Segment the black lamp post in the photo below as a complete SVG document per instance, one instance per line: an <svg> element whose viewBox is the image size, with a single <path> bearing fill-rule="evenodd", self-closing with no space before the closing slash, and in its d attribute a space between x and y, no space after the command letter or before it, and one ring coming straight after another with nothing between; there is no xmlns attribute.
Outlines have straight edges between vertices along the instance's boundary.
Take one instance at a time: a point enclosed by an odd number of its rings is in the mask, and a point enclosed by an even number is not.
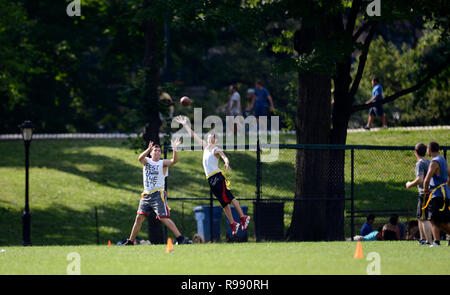
<svg viewBox="0 0 450 295"><path fill-rule="evenodd" d="M25 207L24 211L22 215L23 233L23 241L22 246L31 246L31 239L30 235L31 231L31 216L29 206L29 151L33 133L33 126L31 121L25 121L18 127L20 127L24 142L25 146L25 158L26 176L25 199Z"/></svg>

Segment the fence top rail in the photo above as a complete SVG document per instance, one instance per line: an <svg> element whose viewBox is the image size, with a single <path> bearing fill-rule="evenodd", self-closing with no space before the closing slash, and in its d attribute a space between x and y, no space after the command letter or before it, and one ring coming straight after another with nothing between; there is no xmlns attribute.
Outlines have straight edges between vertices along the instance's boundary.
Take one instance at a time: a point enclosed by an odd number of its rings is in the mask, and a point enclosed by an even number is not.
<svg viewBox="0 0 450 295"><path fill-rule="evenodd" d="M279 149L321 149L328 150L326 149L347 150L352 150L350 149L359 150L414 150L414 146L397 146L375 145L352 145L330 144L279 144ZM440 146L440 150L449 150L450 146ZM263 147L274 146L270 144L268 145L260 145Z"/></svg>
<svg viewBox="0 0 450 295"><path fill-rule="evenodd" d="M407 150L409 151L414 150L414 146L391 146L369 145L348 145L326 144L260 144L261 149L294 149L317 150L401 150ZM254 144L236 145L228 145L224 144L222 149L227 150L231 147L233 151L234 150L256 150L258 146ZM201 146L181 146L177 149L182 150L202 150ZM440 146L440 150L450 150L450 146ZM170 145L164 145L168 150L172 149Z"/></svg>

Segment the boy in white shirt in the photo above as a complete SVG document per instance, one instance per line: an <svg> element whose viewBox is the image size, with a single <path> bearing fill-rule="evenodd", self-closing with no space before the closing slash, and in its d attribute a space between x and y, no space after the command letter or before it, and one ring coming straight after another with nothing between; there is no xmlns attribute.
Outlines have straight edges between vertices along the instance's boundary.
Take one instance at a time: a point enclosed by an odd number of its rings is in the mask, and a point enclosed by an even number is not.
<svg viewBox="0 0 450 295"><path fill-rule="evenodd" d="M221 149L216 146L217 139L214 133L209 134L206 142L196 135L189 126L185 117L178 116L175 120L185 128L194 138L198 143L202 145L204 151L203 156L203 165L208 182L213 193L219 201L228 220L232 231L232 235L236 234L240 226L242 230L246 230L250 221L250 217L244 214L238 202L232 194L229 188L229 182L222 171L218 167L219 158L222 158L225 164L226 170L231 170L228 159ZM234 206L240 217L240 224L234 221L231 211L230 204Z"/></svg>

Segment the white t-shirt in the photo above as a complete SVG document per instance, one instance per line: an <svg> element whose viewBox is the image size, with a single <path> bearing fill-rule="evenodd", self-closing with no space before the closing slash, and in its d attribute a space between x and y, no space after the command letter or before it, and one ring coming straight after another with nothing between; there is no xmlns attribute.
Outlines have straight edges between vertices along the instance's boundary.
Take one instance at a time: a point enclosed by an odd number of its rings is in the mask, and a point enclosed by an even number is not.
<svg viewBox="0 0 450 295"><path fill-rule="evenodd" d="M230 111L231 115L236 116L236 115L240 115L240 94L236 91L231 95L229 103L230 107ZM233 105L233 102L235 102L235 103L234 107L231 107Z"/></svg>
<svg viewBox="0 0 450 295"><path fill-rule="evenodd" d="M166 168L166 174L163 173L163 161L162 159L156 162L152 161L150 157L146 157L147 163L143 168L143 176L144 190L149 192L160 189L164 189L165 183L165 178L168 174L168 168Z"/></svg>
<svg viewBox="0 0 450 295"><path fill-rule="evenodd" d="M219 159L214 155L215 150L219 147L215 147L210 150L210 145L209 145L204 149L203 156L203 166L205 171L205 175L208 177L209 175L210 177L213 172L219 171L218 168L218 163Z"/></svg>

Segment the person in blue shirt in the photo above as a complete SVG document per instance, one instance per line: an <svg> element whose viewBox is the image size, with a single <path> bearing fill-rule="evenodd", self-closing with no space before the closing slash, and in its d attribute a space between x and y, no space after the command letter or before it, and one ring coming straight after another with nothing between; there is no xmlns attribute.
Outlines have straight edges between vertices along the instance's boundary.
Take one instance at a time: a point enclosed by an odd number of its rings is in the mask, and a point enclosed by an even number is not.
<svg viewBox="0 0 450 295"><path fill-rule="evenodd" d="M269 112L269 109L272 113L274 111L274 107L273 100L269 92L266 88L263 87L262 81L258 80L255 84L254 94L250 105L247 109L248 112L254 108L254 114L257 119L261 116L268 116Z"/></svg>
<svg viewBox="0 0 450 295"><path fill-rule="evenodd" d="M450 194L449 186L450 182L449 176L450 172L450 168L448 167L446 159L440 155L439 151L440 149L439 144L435 142L430 142L427 148L427 152L432 159L423 185L424 194L429 197L424 207L428 209L428 218L431 222L434 241L432 247L440 246L440 229L442 229L448 234L450 234L450 204L449 200Z"/></svg>
<svg viewBox="0 0 450 295"><path fill-rule="evenodd" d="M375 116L377 116L381 117L382 125L383 123L383 128L387 128L387 123L383 108L383 105L377 105L379 106L371 107L369 110L369 115L367 125L363 128L369 131L372 123L373 123ZM376 77L372 79L372 88L373 86L371 99L370 99L365 103L367 104L380 101L383 99L383 89L378 78Z"/></svg>
<svg viewBox="0 0 450 295"><path fill-rule="evenodd" d="M373 214L369 214L367 217L367 222L364 223L361 229L360 234L361 236L365 236L374 231L373 230L372 226L374 222L375 218L375 217Z"/></svg>

